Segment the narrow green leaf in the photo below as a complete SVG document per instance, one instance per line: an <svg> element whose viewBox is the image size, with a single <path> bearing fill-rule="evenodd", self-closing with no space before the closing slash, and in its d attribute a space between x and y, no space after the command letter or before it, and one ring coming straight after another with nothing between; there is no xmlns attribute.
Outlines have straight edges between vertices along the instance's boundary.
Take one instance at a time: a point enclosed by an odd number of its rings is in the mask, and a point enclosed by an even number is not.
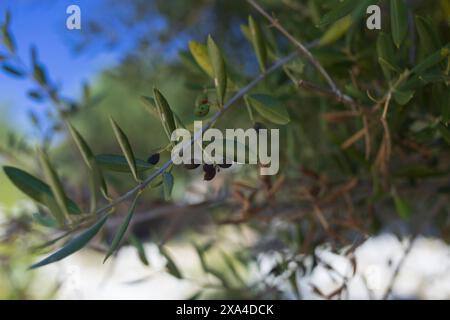
<svg viewBox="0 0 450 320"><path fill-rule="evenodd" d="M199 259L202 269L205 273L209 273L209 268L206 262L205 257L204 255L205 251L201 246L195 243L193 243L193 245L195 249Z"/></svg>
<svg viewBox="0 0 450 320"><path fill-rule="evenodd" d="M393 197L395 205L396 210L398 215L403 219L408 219L411 215L412 211L409 205L401 198L398 195L394 193Z"/></svg>
<svg viewBox="0 0 450 320"><path fill-rule="evenodd" d="M77 236L70 240L60 249L46 258L32 265L29 269L34 269L40 267L59 261L65 258L83 248L100 230L105 223L109 215L106 215L100 219L100 220Z"/></svg>
<svg viewBox="0 0 450 320"><path fill-rule="evenodd" d="M169 172L164 172L163 175L163 186L165 201L170 200L173 187L174 181L173 175Z"/></svg>
<svg viewBox="0 0 450 320"><path fill-rule="evenodd" d="M351 13L359 0L343 0L334 8L330 11L324 15L319 24L319 28L324 26L335 22Z"/></svg>
<svg viewBox="0 0 450 320"><path fill-rule="evenodd" d="M217 94L220 105L223 105L225 95L227 86L227 77L224 59L219 49L210 35L207 42L208 53L209 59L212 65L214 82L217 92Z"/></svg>
<svg viewBox="0 0 450 320"><path fill-rule="evenodd" d="M385 33L381 32L378 37L377 42L377 48L378 60L385 76L388 81L392 78L392 71L395 71L399 69L396 63L395 52L394 46L390 37L388 37Z"/></svg>
<svg viewBox="0 0 450 320"><path fill-rule="evenodd" d="M404 0L390 0L390 8L391 20L392 36L394 43L398 49L399 48L405 37L407 33L408 29L408 21L407 23L408 17L407 8L406 4Z"/></svg>
<svg viewBox="0 0 450 320"><path fill-rule="evenodd" d="M6 166L3 169L5 173L13 184L20 190L28 196L34 200L46 206L48 199L53 199L55 202L53 194L48 184L20 169L14 167ZM76 203L72 199L67 198L68 208L70 214L80 214L81 212Z"/></svg>
<svg viewBox="0 0 450 320"><path fill-rule="evenodd" d="M261 116L270 121L276 124L284 125L290 122L290 118L286 108L284 104L277 99L271 96L263 94L254 94L247 96L250 103Z"/></svg>
<svg viewBox="0 0 450 320"><path fill-rule="evenodd" d="M35 64L33 67L33 76L36 81L40 84L44 86L48 84L48 79L47 74L43 66L39 64Z"/></svg>
<svg viewBox="0 0 450 320"><path fill-rule="evenodd" d="M39 150L38 152L42 167L45 175L48 182L53 195L55 196L56 202L63 215L58 214L55 212L51 212L55 214L55 217L61 224L68 215L68 210L67 197L65 193L61 182L56 171L47 156L43 151Z"/></svg>
<svg viewBox="0 0 450 320"><path fill-rule="evenodd" d="M319 42L320 45L327 45L335 42L345 35L351 26L353 22L352 17L349 15L333 23L320 39Z"/></svg>
<svg viewBox="0 0 450 320"><path fill-rule="evenodd" d="M84 139L78 131L69 123L68 122L68 127L71 134L81 154L84 161L88 167L92 169L93 159L95 162L95 159L92 152L90 148Z"/></svg>
<svg viewBox="0 0 450 320"><path fill-rule="evenodd" d="M141 194L137 193L130 207L127 215L120 226L118 230L104 259L103 263L115 252L119 245L126 231L133 216L139 196Z"/></svg>
<svg viewBox="0 0 450 320"><path fill-rule="evenodd" d="M114 118L110 117L110 121L114 131L116 138L119 143L121 149L126 159L130 169L133 176L136 181L139 181L134 154L128 139L124 132L122 130L118 125L113 119Z"/></svg>
<svg viewBox="0 0 450 320"><path fill-rule="evenodd" d="M56 243L66 237L70 235L74 232L74 229L67 231L60 235L43 243L33 246L30 248L34 251L39 251L47 248L54 245Z"/></svg>
<svg viewBox="0 0 450 320"><path fill-rule="evenodd" d="M162 246L159 246L159 250L161 254L165 258L167 262L166 266L169 273L173 276L179 279L183 279L182 273L180 271L169 254L168 253Z"/></svg>
<svg viewBox="0 0 450 320"><path fill-rule="evenodd" d="M448 44L427 57L417 65L411 70L411 73L421 74L428 70L429 69L435 66L445 59L450 56L450 44Z"/></svg>
<svg viewBox="0 0 450 320"><path fill-rule="evenodd" d="M419 16L415 16L415 24L419 40L420 49L422 55L427 56L438 50L441 46L437 33L433 26L432 22L428 19Z"/></svg>
<svg viewBox="0 0 450 320"><path fill-rule="evenodd" d="M178 56L181 62L189 69L195 72L203 72L203 70L196 61L193 56L189 51L179 51L178 54Z"/></svg>
<svg viewBox="0 0 450 320"><path fill-rule="evenodd" d="M159 113L157 108L155 100L153 98L146 96L141 96L141 101L145 107L148 112L154 116L159 117Z"/></svg>
<svg viewBox="0 0 450 320"><path fill-rule="evenodd" d="M146 255L145 250L142 243L135 235L131 234L130 233L129 240L130 244L136 248L138 255L139 258L142 263L147 266L149 265L149 262Z"/></svg>
<svg viewBox="0 0 450 320"><path fill-rule="evenodd" d="M399 69L395 66L390 63L383 58L380 57L378 60L378 61L382 68L388 70L392 71L396 73L401 73L401 70Z"/></svg>
<svg viewBox="0 0 450 320"><path fill-rule="evenodd" d="M15 53L16 49L15 41L14 40L9 28L10 18L9 19L10 15L7 11L5 21L1 29L3 42L8 49L11 53Z"/></svg>
<svg viewBox="0 0 450 320"><path fill-rule="evenodd" d="M244 280L239 273L232 258L225 252L222 252L222 256L228 268L231 272L235 279L243 285L245 285L245 281Z"/></svg>
<svg viewBox="0 0 450 320"><path fill-rule="evenodd" d="M250 15L248 19L249 23L249 27L251 38L252 44L257 57L260 68L263 73L266 69L267 57L267 50L263 35L260 27L258 23Z"/></svg>
<svg viewBox="0 0 450 320"><path fill-rule="evenodd" d="M166 99L158 89L154 88L153 90L154 94L154 99L156 103L157 108L163 127L167 135L169 140L171 140L171 137L172 133L176 128L175 122L174 118L173 113Z"/></svg>
<svg viewBox="0 0 450 320"><path fill-rule="evenodd" d="M208 57L208 51L205 45L201 43L194 41L190 41L189 44L189 48L192 55L197 63L206 74L213 78L214 76L213 69L210 61Z"/></svg>
<svg viewBox="0 0 450 320"><path fill-rule="evenodd" d="M95 156L96 161L103 169L111 171L120 172L131 172L126 157L122 155L106 154L101 154ZM135 159L137 172L143 172L154 167L154 166L141 159Z"/></svg>
<svg viewBox="0 0 450 320"><path fill-rule="evenodd" d="M3 70L9 74L14 76L17 77L23 77L25 76L25 72L14 66L8 63L3 63L1 67L2 67Z"/></svg>
<svg viewBox="0 0 450 320"><path fill-rule="evenodd" d="M394 98L396 102L400 105L405 105L411 100L415 93L414 91L408 91L396 90L393 95Z"/></svg>
<svg viewBox="0 0 450 320"><path fill-rule="evenodd" d="M53 218L40 212L35 212L37 213L33 213L33 220L40 225L50 228L56 228L59 226L58 225L57 221Z"/></svg>
<svg viewBox="0 0 450 320"><path fill-rule="evenodd" d="M106 197L108 194L107 186L105 181L101 170L96 161L96 159L91 150L91 149L85 140L77 130L69 123L68 124L69 130L86 164L91 171L94 177L95 184L99 184L101 191Z"/></svg>

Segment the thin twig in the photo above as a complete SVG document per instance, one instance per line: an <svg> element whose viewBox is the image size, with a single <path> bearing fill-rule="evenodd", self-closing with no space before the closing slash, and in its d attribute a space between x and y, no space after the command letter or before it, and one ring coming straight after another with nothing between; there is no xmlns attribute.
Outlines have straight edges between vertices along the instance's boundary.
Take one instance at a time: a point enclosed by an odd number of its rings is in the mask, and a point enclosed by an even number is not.
<svg viewBox="0 0 450 320"><path fill-rule="evenodd" d="M363 107L357 102L348 96L344 95L340 95L334 91L320 87L315 84L302 79L300 79L297 83L298 87L302 87L319 94L323 96L326 96L332 98L338 102L340 102L353 108L354 107Z"/></svg>
<svg viewBox="0 0 450 320"><path fill-rule="evenodd" d="M366 128L362 128L354 134L341 144L341 149L345 150L354 144L366 135Z"/></svg>
<svg viewBox="0 0 450 320"><path fill-rule="evenodd" d="M268 19L272 26L279 30L282 34L286 36L290 42L291 42L297 47L301 54L303 54L322 75L325 79L329 85L332 91L339 97L344 97L344 96L338 88L335 83L327 72L317 59L313 56L306 46L305 46L286 30L278 21L270 15L258 4L253 0L247 0L249 4L255 8L259 12L267 19ZM350 97L345 96L350 99Z"/></svg>

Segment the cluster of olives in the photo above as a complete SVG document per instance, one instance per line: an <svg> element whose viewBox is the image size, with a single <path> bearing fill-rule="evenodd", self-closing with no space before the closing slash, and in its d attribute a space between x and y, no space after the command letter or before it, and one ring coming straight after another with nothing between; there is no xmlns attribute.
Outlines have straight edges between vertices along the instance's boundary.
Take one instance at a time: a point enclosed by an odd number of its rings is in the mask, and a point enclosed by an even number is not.
<svg viewBox="0 0 450 320"><path fill-rule="evenodd" d="M231 167L231 164L224 163L222 164L203 164L204 178L205 181L209 181L213 179L218 171L220 171L220 167L221 168L225 169ZM184 167L189 170L192 170L197 168L201 165L199 164L191 163L189 164L185 164Z"/></svg>
<svg viewBox="0 0 450 320"><path fill-rule="evenodd" d="M224 169L231 167L232 164L223 163L221 164L203 164L204 178L205 181L209 181L213 179L216 175L216 174L221 168ZM155 165L159 162L160 158L160 154L159 153L155 153L155 154L150 155L146 161L150 164ZM184 167L189 170L192 170L197 168L201 165L199 164L195 164L193 160L192 163L188 164L184 164Z"/></svg>

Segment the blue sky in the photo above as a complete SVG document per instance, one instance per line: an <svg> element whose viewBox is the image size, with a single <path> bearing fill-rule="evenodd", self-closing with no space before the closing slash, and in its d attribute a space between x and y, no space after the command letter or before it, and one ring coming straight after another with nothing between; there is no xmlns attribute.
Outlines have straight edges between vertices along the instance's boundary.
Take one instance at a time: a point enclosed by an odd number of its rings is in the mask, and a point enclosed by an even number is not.
<svg viewBox="0 0 450 320"><path fill-rule="evenodd" d="M151 45L155 52L163 52L166 59L176 59L179 49L186 49L189 38L182 32L167 45L161 47L158 38L158 32L166 27L168 22L155 11L155 14L131 25L123 24L124 19L130 12L126 2L114 2L110 0L0 0L0 23L3 22L6 10L11 12L11 23L10 28L18 48L18 54L24 62L28 64L30 59L29 49L33 44L38 50L39 61L46 67L52 81L60 87L63 96L77 98L81 92L83 82L88 80L92 83L99 72L120 62L121 58L135 46L138 38L143 35L150 37ZM46 109L27 98L26 91L34 88L31 81L14 78L0 71L0 111L2 120L6 119L11 126L22 129L26 133L30 134L31 125L27 115L29 109L38 112ZM111 47L102 42L102 38L94 38L94 42L80 53L75 50L77 40L82 39L81 32L86 31L88 21L94 21L101 24L102 28L108 31L115 31L120 37L119 43ZM82 30L70 30L66 28L67 6L77 4L81 10L81 24ZM0 54L6 50L0 42Z"/></svg>
<svg viewBox="0 0 450 320"><path fill-rule="evenodd" d="M70 97L77 97L80 93L83 80L91 79L101 70L116 63L121 53L124 49L119 47L112 50L87 50L80 54L74 53L72 40L80 30L67 30L66 25L66 8L73 3L81 7L82 27L84 21L109 14L103 10L105 6L105 0L84 0L80 1L70 0L0 0L0 21L3 22L5 10L9 9L12 17L11 24L11 30L14 36L19 55L27 64L29 60L29 49L32 44L38 48L39 59L46 67L53 81L61 86L63 95ZM31 88L31 82L13 77L0 73L0 110L3 120L6 116L9 123L27 128L27 110L40 107L33 104L26 96L26 89ZM0 44L0 53L5 50Z"/></svg>

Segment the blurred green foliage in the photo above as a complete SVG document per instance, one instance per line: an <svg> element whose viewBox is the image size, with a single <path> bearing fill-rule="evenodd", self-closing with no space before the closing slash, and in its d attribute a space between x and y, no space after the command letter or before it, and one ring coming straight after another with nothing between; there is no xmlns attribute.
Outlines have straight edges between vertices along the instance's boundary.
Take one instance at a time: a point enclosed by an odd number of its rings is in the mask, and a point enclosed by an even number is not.
<svg viewBox="0 0 450 320"><path fill-rule="evenodd" d="M311 54L327 71L339 89L330 88L311 60L301 55L258 83L251 92L274 99L275 113L265 112L267 105L249 95L242 99L214 125L220 128L261 126L281 129L281 170L276 177L259 177L256 167L247 167L219 177L206 187L197 206L189 205L185 196L195 184L199 189L208 182L195 182L199 172L189 173L181 168L174 168L175 183L173 200L164 202L163 186L150 184L151 192L145 191L138 202L135 216L145 215L166 206L187 216L193 211L208 217L161 217L131 228L137 236L130 237L142 261L146 261L139 240L156 242L167 260L167 272L178 278L183 278L183 270L172 261L164 246L170 240L184 242L191 232L200 234L208 226L207 238L213 243L223 225L249 226L258 236L259 243L250 244L214 259L217 265L210 266L202 259L208 250L218 255L219 250L207 241L196 247L203 271L216 279L222 297L283 297L283 293L264 282L246 283L234 269L234 264L247 271L261 253L277 253L282 257L270 272L270 276L290 278L310 272L319 263L314 254L317 247L326 244L333 250L349 258L356 247L368 236L384 231L411 234L430 232L449 242L450 106L449 74L450 68L449 1L390 1L287 0L257 2L268 12L273 14L289 36L303 43L315 44ZM86 184L86 167L64 130L64 121L68 121L77 128L96 154L122 154L107 117L112 116L127 135L136 158L144 159L167 146L168 141L162 125L167 118L151 114L141 101L142 96L153 97L153 86L157 87L167 100L175 122L190 125L196 117L193 112L197 96L220 102L224 93L221 55L225 58L227 84L226 101L266 68L296 49L293 43L243 1L156 1L111 2L132 8L124 23L145 21L156 14L166 19L167 27L157 35L151 30L141 36L119 64L99 75L78 99L66 101L51 84L51 76L43 76L40 62L34 60L31 75L56 108L49 119L63 136L42 143L56 167L67 193L85 209L94 193ZM136 186L129 173L104 172L111 196L116 198ZM107 212L97 210L58 228L72 231L87 230ZM378 3L382 10L382 31L365 28L365 5ZM179 58L166 57L164 53L181 37L195 40L181 52ZM117 225L100 233L102 243L110 244L117 229ZM28 171L40 173L39 163L25 159ZM106 38L105 30L100 28L88 38ZM206 43L207 34L212 34L218 47ZM219 77L217 96L211 76ZM168 152L161 152L160 166L168 159ZM208 117L219 110L212 102ZM111 199L104 199L99 207L107 206ZM72 249L80 245L72 242L65 244ZM17 157L26 159L26 153L17 152ZM79 39L86 46L90 45L88 39ZM44 217L51 217L51 210L44 212ZM118 31L117 39L127 37ZM16 153L13 144L8 152Z"/></svg>

